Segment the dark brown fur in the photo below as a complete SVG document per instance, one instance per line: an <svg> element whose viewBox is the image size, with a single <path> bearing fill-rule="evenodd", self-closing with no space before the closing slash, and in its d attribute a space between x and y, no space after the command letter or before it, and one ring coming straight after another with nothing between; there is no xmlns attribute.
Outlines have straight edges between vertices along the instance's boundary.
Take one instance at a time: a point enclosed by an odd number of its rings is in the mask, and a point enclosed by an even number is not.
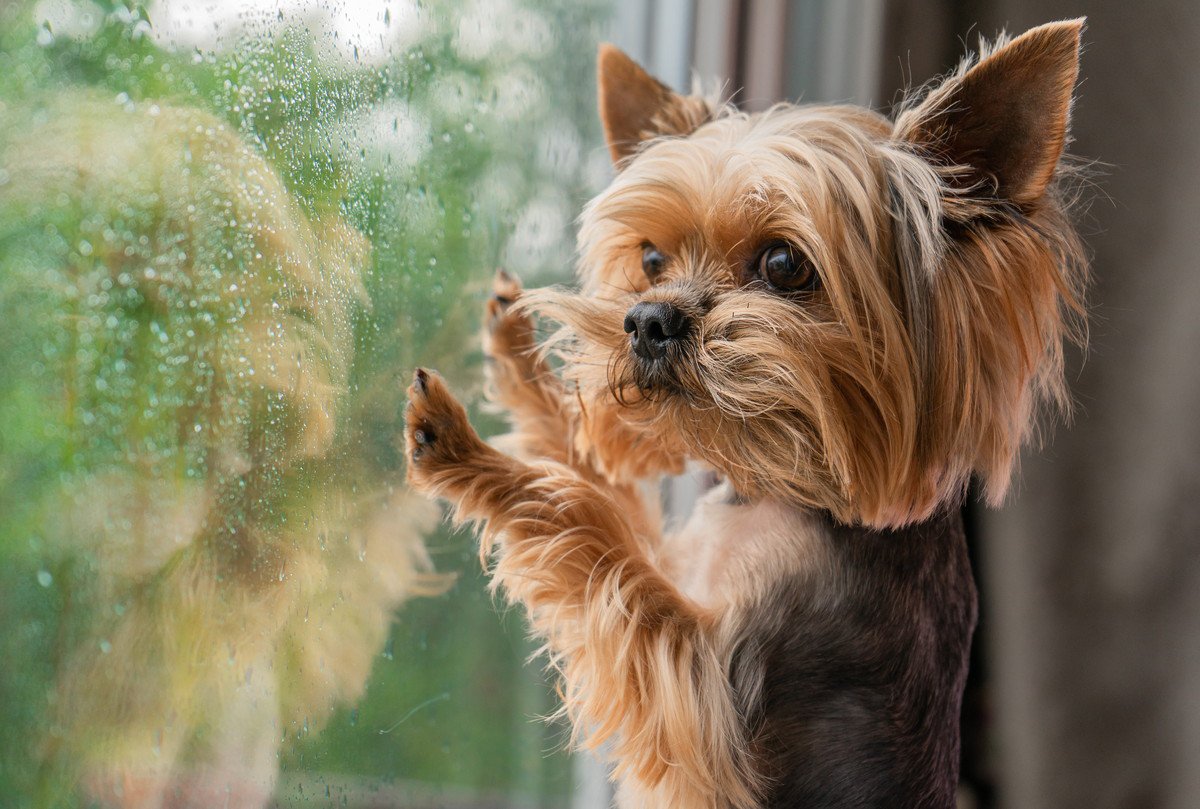
<svg viewBox="0 0 1200 809"><path fill-rule="evenodd" d="M779 580L758 609L747 614L743 639L735 651L730 678L739 693L756 692L756 700L745 709L753 743L769 779L763 807L953 807L959 766L959 711L977 605L959 512L952 509L928 521L901 529L879 531L829 522L830 540L841 576L831 581Z"/></svg>

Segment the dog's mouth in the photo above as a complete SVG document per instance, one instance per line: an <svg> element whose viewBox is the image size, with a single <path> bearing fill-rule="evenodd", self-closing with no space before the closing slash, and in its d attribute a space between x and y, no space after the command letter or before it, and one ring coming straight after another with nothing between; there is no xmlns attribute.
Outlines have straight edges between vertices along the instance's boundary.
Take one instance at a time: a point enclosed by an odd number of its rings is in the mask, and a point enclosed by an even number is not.
<svg viewBox="0 0 1200 809"><path fill-rule="evenodd" d="M633 385L644 398L682 393L679 362L673 357L645 358L634 355L630 364Z"/></svg>
<svg viewBox="0 0 1200 809"><path fill-rule="evenodd" d="M694 348L690 340L676 342L661 354L651 355L637 351L632 342L614 349L609 369L609 386L614 398L621 404L629 406L635 403L660 401L669 398L681 398L693 403L702 392L696 388L700 383L693 359Z"/></svg>

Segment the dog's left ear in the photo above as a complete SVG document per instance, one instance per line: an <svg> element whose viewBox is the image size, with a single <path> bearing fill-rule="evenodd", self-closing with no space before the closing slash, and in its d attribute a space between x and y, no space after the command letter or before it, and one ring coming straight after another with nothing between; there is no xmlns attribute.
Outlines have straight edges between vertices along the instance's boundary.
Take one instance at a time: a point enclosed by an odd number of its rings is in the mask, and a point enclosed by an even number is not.
<svg viewBox="0 0 1200 809"><path fill-rule="evenodd" d="M606 43L600 46L598 60L599 109L606 140L614 164L620 167L623 161L635 152L643 141L663 135L686 136L713 117L709 104L702 98L677 94L652 76L617 47Z"/></svg>
<svg viewBox="0 0 1200 809"><path fill-rule="evenodd" d="M1078 75L1080 42L1084 18L1037 26L991 52L963 74L949 78L914 109L906 111L898 118L896 135L919 146L935 161L964 169L956 178L957 184L983 187L984 192L1023 206L1037 203L1049 185L1066 143L1072 93Z"/></svg>

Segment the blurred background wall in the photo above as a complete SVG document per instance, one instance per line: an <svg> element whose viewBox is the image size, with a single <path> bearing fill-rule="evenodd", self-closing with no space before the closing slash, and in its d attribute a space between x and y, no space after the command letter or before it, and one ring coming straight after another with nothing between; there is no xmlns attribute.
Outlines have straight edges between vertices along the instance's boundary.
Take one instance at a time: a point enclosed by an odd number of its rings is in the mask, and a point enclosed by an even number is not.
<svg viewBox="0 0 1200 809"><path fill-rule="evenodd" d="M886 109L908 88L951 68L968 48L1004 29L1016 34L1043 21L1087 15L1088 25L1074 120L1074 155L1099 161L1092 203L1079 220L1095 259L1089 348L1072 356L1069 372L1078 410L1071 425L1055 428L1042 449L1027 452L1015 492L999 512L968 507L984 609L964 719L964 799L976 807L1200 807L1200 417L1200 267L1196 220L1200 212L1200 72L1190 62L1200 45L1200 7L1187 0L697 0L618 3L616 40L680 89L688 87L689 65L701 79L727 79L742 107L756 110L775 100L852 101Z"/></svg>
<svg viewBox="0 0 1200 809"><path fill-rule="evenodd" d="M991 657L1002 805L1012 807L1200 807L1200 421L1200 267L1195 220L1200 210L1200 78L1190 59L1200 45L1200 9L1193 2L1162 0L1140 3L1003 0L979 4L973 19L984 32L1005 24L1017 31L1047 18L1089 16L1074 125L1076 155L1105 161L1095 202L1082 224L1094 257L1091 342L1086 358L1072 363L1078 413L1071 429L1059 429L1044 453L1030 452L1024 463L1022 485L1006 509L982 516L980 536L991 627L984 639ZM967 31L963 8L950 26L955 34Z"/></svg>

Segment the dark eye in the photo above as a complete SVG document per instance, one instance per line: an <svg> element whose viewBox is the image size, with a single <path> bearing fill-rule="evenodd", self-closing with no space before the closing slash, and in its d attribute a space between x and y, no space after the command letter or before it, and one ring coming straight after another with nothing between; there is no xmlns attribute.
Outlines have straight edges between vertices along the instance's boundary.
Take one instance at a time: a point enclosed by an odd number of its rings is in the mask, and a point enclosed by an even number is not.
<svg viewBox="0 0 1200 809"><path fill-rule="evenodd" d="M787 244L774 244L766 248L759 256L757 270L758 276L772 287L782 292L791 292L811 289L817 282L818 276L812 262L798 250Z"/></svg>
<svg viewBox="0 0 1200 809"><path fill-rule="evenodd" d="M647 243L642 245L642 264L643 270L649 280L653 281L662 273L665 268L667 261L666 257L652 244Z"/></svg>

